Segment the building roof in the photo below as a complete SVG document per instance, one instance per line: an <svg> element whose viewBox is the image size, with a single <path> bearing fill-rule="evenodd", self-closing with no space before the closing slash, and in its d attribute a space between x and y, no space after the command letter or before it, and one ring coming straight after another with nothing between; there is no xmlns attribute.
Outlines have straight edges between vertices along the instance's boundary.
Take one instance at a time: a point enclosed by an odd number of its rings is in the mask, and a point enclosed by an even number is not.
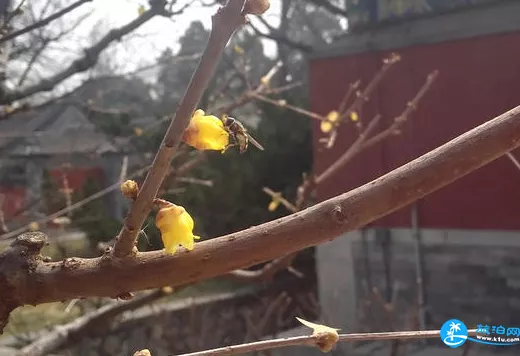
<svg viewBox="0 0 520 356"><path fill-rule="evenodd" d="M316 49L309 57L311 59L328 58L367 52L387 51L407 47L423 44L428 44L466 39L480 36L506 33L520 31L520 2L512 0L496 0L482 5L465 8L459 11L435 14L423 17L407 19L397 22L370 27L358 32L347 33L344 37L331 44Z"/></svg>
<svg viewBox="0 0 520 356"><path fill-rule="evenodd" d="M58 103L39 110L21 113L1 122L0 123L0 152L9 157L44 155L83 154L117 152L121 150L113 140L98 129L88 118L83 110L73 103Z"/></svg>

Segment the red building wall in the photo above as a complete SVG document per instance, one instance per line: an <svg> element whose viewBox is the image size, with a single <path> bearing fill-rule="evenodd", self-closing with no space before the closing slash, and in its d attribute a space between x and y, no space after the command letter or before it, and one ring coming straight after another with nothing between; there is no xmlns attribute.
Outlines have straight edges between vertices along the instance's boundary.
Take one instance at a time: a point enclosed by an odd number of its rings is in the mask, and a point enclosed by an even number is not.
<svg viewBox="0 0 520 356"><path fill-rule="evenodd" d="M102 169L97 167L74 167L74 168L62 170L63 169L53 169L49 171L49 173L59 185L61 189L64 188L64 175L67 179L67 182L69 189L77 190L82 189L83 185L86 183L87 179L91 178L98 182L102 183L103 174Z"/></svg>
<svg viewBox="0 0 520 356"><path fill-rule="evenodd" d="M391 69L366 106L362 118L367 122L377 111L384 116L380 128L388 126L393 118L401 113L407 101L413 97L431 71L438 69L439 75L434 85L420 103L419 109L403 127L402 134L364 152L318 188L317 193L321 201L359 186L417 157L507 110L520 104L520 33L511 33L426 45L419 45L397 50L402 57L401 62ZM419 225L425 228L448 228L520 230L520 173L507 158L503 157L483 168L428 196L418 203ZM332 58L315 59L310 62L311 104L313 111L324 114L336 108L351 82L360 79L365 84L371 79L390 52L372 52ZM317 173L321 172L337 158L355 138L353 126L343 125L337 142L333 150L323 150L316 140L323 135L320 131L318 122L313 122L314 143L314 166ZM405 208L374 223L373 226L398 227L410 227L410 208ZM513 153L520 159L520 150Z"/></svg>

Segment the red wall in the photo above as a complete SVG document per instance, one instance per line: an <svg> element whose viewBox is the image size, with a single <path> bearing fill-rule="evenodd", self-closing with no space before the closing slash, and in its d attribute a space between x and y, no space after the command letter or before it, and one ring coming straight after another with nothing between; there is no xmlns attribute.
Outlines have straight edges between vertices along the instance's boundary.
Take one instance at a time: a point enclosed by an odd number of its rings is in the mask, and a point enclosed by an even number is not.
<svg viewBox="0 0 520 356"><path fill-rule="evenodd" d="M5 221L8 222L11 217L17 212L24 207L25 203L25 187L11 187L13 188L5 187L0 187L0 193L4 198L3 203L1 207L4 217Z"/></svg>
<svg viewBox="0 0 520 356"><path fill-rule="evenodd" d="M9 223L12 217L26 208L26 187L0 187L0 194L4 194L4 200L2 208L6 222ZM101 168L94 167L90 168L74 167L66 172L69 188L76 190L81 189L90 176L99 182L102 182L103 173ZM62 189L63 188L62 169L54 169L49 172Z"/></svg>
<svg viewBox="0 0 520 356"><path fill-rule="evenodd" d="M411 99L423 83L429 72L438 69L440 73L435 83L421 103L419 109L403 127L402 134L364 152L318 188L318 199L323 200L361 185L417 157L507 110L520 104L520 33L490 36L431 45L421 45L397 50L402 57L402 61L392 68L372 97L362 116L366 123L376 111L383 115L381 128L388 126L392 119L402 111L407 101ZM419 202L419 223L421 227L448 228L520 230L520 173L505 156L481 169L434 193ZM336 107L351 82L360 78L365 85L381 65L381 60L391 52L359 54L334 58L313 60L310 64L311 88L311 103L313 111L325 114ZM315 172L320 173L337 158L355 138L353 126L343 125L337 142L333 150L322 150L317 140L321 135L318 122L313 122ZM410 209L405 208L376 222L375 226L402 227L410 226ZM514 153L520 160L520 149Z"/></svg>
<svg viewBox="0 0 520 356"><path fill-rule="evenodd" d="M101 182L103 174L101 168L93 167L91 168L75 167L68 169L54 169L49 171L50 174L60 186L60 188L64 188L63 183L63 174L65 173L67 180L69 188L76 190L81 189L86 182L88 178L94 178L97 182Z"/></svg>

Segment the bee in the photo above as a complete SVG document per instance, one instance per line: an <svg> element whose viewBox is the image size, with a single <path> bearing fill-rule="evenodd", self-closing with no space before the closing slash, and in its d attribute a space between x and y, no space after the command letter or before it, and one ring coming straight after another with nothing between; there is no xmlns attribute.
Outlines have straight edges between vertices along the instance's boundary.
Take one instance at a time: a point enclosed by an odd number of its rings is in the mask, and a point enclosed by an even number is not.
<svg viewBox="0 0 520 356"><path fill-rule="evenodd" d="M228 132L233 139L234 143L230 144L226 147L224 151L231 147L239 145L239 152L243 153L247 150L249 142L253 145L260 150L264 151L264 149L247 131L243 124L236 119L223 114L222 119L224 127Z"/></svg>

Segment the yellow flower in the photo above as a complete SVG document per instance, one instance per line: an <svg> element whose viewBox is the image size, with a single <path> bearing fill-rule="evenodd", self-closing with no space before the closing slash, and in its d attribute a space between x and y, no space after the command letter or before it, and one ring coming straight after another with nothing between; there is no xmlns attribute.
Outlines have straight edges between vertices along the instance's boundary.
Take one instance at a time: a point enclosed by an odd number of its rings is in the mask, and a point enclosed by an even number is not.
<svg viewBox="0 0 520 356"><path fill-rule="evenodd" d="M144 132L142 128L136 127L134 129L134 134L137 136L141 136L143 133Z"/></svg>
<svg viewBox="0 0 520 356"><path fill-rule="evenodd" d="M328 122L334 123L338 121L339 117L340 116L338 111L332 111L328 113L326 118Z"/></svg>
<svg viewBox="0 0 520 356"><path fill-rule="evenodd" d="M31 231L35 231L39 229L39 223L37 222L31 222L29 225L29 230Z"/></svg>
<svg viewBox="0 0 520 356"><path fill-rule="evenodd" d="M174 254L179 246L180 245L189 250L194 250L194 239L200 239L200 237L193 234L194 222L192 218L184 207L173 204L169 202L162 207L157 214L155 221L157 227L161 233L161 237L167 254Z"/></svg>
<svg viewBox="0 0 520 356"><path fill-rule="evenodd" d="M271 212L276 210L280 204L281 202L281 194L279 193L274 193L272 196L272 200L269 204L268 207L268 211L270 211Z"/></svg>
<svg viewBox="0 0 520 356"><path fill-rule="evenodd" d="M211 115L205 115L204 111L199 109L195 111L190 122L190 123L184 132L183 139L185 143L199 150L223 150L229 145L229 134L225 129L222 121L215 116Z"/></svg>
<svg viewBox="0 0 520 356"><path fill-rule="evenodd" d="M238 54L242 54L244 53L244 49L240 46L239 45L235 45L234 47L234 51Z"/></svg>
<svg viewBox="0 0 520 356"><path fill-rule="evenodd" d="M172 294L174 290L171 286L164 286L166 287L162 287L161 289L164 294Z"/></svg>
<svg viewBox="0 0 520 356"><path fill-rule="evenodd" d="M329 133L333 128L338 121L338 120L340 116L339 112L335 111L330 111L327 115L324 120L321 121L320 128L323 133Z"/></svg>
<svg viewBox="0 0 520 356"><path fill-rule="evenodd" d="M360 121L359 120L359 114L358 116L357 112L354 111L350 113L350 117L351 121L356 122Z"/></svg>
<svg viewBox="0 0 520 356"><path fill-rule="evenodd" d="M139 16L143 15L146 10L144 6L143 5L139 5L138 10L138 14Z"/></svg>
<svg viewBox="0 0 520 356"><path fill-rule="evenodd" d="M271 212L276 210L278 207L280 203L280 201L278 200L273 199L269 204L268 206L268 210Z"/></svg>

